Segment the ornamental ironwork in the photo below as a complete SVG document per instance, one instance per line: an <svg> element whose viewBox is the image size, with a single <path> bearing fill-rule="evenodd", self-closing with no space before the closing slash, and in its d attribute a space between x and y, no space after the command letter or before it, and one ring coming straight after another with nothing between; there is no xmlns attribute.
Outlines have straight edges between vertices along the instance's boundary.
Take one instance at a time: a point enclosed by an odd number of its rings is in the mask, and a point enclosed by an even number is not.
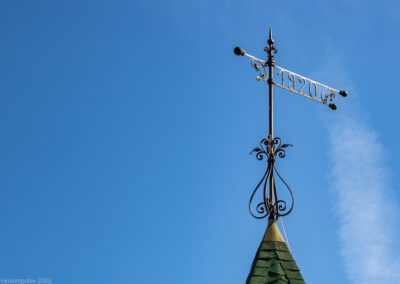
<svg viewBox="0 0 400 284"><path fill-rule="evenodd" d="M290 188L283 178L280 175L275 166L276 158L284 158L286 155L286 148L294 145L288 144L282 144L279 137L272 138L272 136L270 136L261 140L260 146L253 149L250 154L256 153L256 158L261 161L266 157L268 162L267 170L257 185L252 194L249 203L249 210L252 216L258 219L262 219L271 214L274 216L286 216L292 211L294 204L293 194ZM274 177L274 173L276 173L278 177L286 187L290 194L291 199L290 207L287 206L287 202L278 198ZM256 193L262 189L262 201L253 206L253 200ZM269 183L273 184L269 188Z"/></svg>
<svg viewBox="0 0 400 284"><path fill-rule="evenodd" d="M267 168L263 176L253 191L249 203L249 210L251 215L258 219L262 219L266 217L277 219L282 216L286 216L293 210L294 200L292 190L276 169L276 159L286 157L286 150L292 144L282 144L281 139L273 136L273 85L279 87L325 105L334 110L338 109L334 101L337 96L345 97L349 94L343 90L338 90L283 68L276 65L274 56L277 52L272 35L271 27L269 31L268 46L263 49L267 54L267 61L262 60L247 53L240 47L234 48L234 53L239 56L246 56L251 59L250 63L257 73L256 80L268 82L269 90L269 133L268 138L261 139L260 146L252 149L251 154L255 153L256 158L261 161L267 159ZM275 181L275 174L284 185L288 191L291 199L289 205L286 200L279 199ZM254 201L258 192L261 197L258 201ZM274 75L278 77L274 81Z"/></svg>

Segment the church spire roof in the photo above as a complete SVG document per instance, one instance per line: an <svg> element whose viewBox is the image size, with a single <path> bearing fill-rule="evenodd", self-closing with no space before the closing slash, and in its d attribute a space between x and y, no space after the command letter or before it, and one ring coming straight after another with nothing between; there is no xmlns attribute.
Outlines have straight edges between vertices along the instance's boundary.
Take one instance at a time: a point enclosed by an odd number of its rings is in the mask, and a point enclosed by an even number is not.
<svg viewBox="0 0 400 284"><path fill-rule="evenodd" d="M306 284L295 261L290 251L286 245L277 227L275 219L271 218L270 217L268 226L257 252L247 279L246 284Z"/></svg>

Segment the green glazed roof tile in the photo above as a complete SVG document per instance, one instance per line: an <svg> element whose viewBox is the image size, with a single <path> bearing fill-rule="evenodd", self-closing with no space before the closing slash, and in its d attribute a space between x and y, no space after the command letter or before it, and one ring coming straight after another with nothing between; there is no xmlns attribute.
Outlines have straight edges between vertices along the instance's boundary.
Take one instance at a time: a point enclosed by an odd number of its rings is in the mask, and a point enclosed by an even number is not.
<svg viewBox="0 0 400 284"><path fill-rule="evenodd" d="M281 260L294 261L294 260L290 252L288 252L276 251L276 253L279 259Z"/></svg>
<svg viewBox="0 0 400 284"><path fill-rule="evenodd" d="M274 250L285 251L289 252L289 250L286 245L285 243L279 242L262 242L260 248L260 250Z"/></svg>
<svg viewBox="0 0 400 284"><path fill-rule="evenodd" d="M274 240L280 240L281 236L278 229L274 223L270 223L267 229L267 231L262 242L259 247L252 265L251 270L247 279L246 284L306 284L295 261L289 250L284 242ZM272 241L270 237L271 235L275 238Z"/></svg>
<svg viewBox="0 0 400 284"><path fill-rule="evenodd" d="M268 283L268 284L272 283L270 284L288 284L289 282L282 280L278 280L273 282Z"/></svg>
<svg viewBox="0 0 400 284"><path fill-rule="evenodd" d="M261 276L265 277L265 275L267 275L269 268L255 267L254 268L252 272L252 275L255 276Z"/></svg>
<svg viewBox="0 0 400 284"><path fill-rule="evenodd" d="M277 281L284 281L285 283L289 283L289 279L286 277L281 275L278 275L274 276L266 277L266 283L275 283Z"/></svg>
<svg viewBox="0 0 400 284"><path fill-rule="evenodd" d="M247 283L250 284L263 284L267 283L265 281L265 277L251 277L251 279L248 279Z"/></svg>
<svg viewBox="0 0 400 284"><path fill-rule="evenodd" d="M279 263L281 262L275 262L270 266L272 267L265 269L270 272L269 273L269 274L274 273L272 274L284 275L286 274L281 264Z"/></svg>
<svg viewBox="0 0 400 284"><path fill-rule="evenodd" d="M276 255L275 251L260 251L258 254L257 258L268 259L272 259L276 257Z"/></svg>
<svg viewBox="0 0 400 284"><path fill-rule="evenodd" d="M288 283L293 284L304 284L305 283L304 280L290 280L290 282Z"/></svg>
<svg viewBox="0 0 400 284"><path fill-rule="evenodd" d="M269 260L265 260L259 259L255 261L255 267L266 267L266 268L271 266L271 261Z"/></svg>
<svg viewBox="0 0 400 284"><path fill-rule="evenodd" d="M304 280L300 272L298 271L285 270L286 274L286 275L289 279L294 280Z"/></svg>
<svg viewBox="0 0 400 284"><path fill-rule="evenodd" d="M293 260L293 262L287 261L282 261L281 263L283 267L286 270L284 271L289 270L299 271L300 270L297 265Z"/></svg>

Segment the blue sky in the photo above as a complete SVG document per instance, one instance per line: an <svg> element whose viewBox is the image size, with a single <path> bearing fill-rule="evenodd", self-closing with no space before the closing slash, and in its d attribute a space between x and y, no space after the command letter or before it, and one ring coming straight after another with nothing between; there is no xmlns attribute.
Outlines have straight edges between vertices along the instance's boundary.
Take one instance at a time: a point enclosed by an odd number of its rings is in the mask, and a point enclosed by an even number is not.
<svg viewBox="0 0 400 284"><path fill-rule="evenodd" d="M266 166L248 154L267 133L266 83L257 82L248 60L234 56L232 50L238 44L254 56L263 57L268 27L272 25L278 53L276 59L278 65L350 93L347 99L338 99L339 109L334 113L324 106L278 89L275 98L275 134L294 146L278 164L279 170L294 190L296 202L293 213L283 220L293 254L308 284L319 283L392 283L400 282L398 261L393 252L399 252L398 191L399 173L398 87L400 4L395 1L270 1L49 1L1 1L0 6L0 152L0 228L0 279L49 277L53 283L145 283L149 284L244 283L267 222L253 219L247 210L249 196Z"/></svg>

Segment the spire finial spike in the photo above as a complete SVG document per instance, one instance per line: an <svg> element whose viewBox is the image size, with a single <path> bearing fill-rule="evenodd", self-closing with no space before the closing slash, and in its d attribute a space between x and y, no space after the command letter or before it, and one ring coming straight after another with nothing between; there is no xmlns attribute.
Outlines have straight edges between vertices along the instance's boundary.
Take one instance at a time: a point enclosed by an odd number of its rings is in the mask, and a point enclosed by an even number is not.
<svg viewBox="0 0 400 284"><path fill-rule="evenodd" d="M269 39L272 39L272 27L270 27L269 30Z"/></svg>

